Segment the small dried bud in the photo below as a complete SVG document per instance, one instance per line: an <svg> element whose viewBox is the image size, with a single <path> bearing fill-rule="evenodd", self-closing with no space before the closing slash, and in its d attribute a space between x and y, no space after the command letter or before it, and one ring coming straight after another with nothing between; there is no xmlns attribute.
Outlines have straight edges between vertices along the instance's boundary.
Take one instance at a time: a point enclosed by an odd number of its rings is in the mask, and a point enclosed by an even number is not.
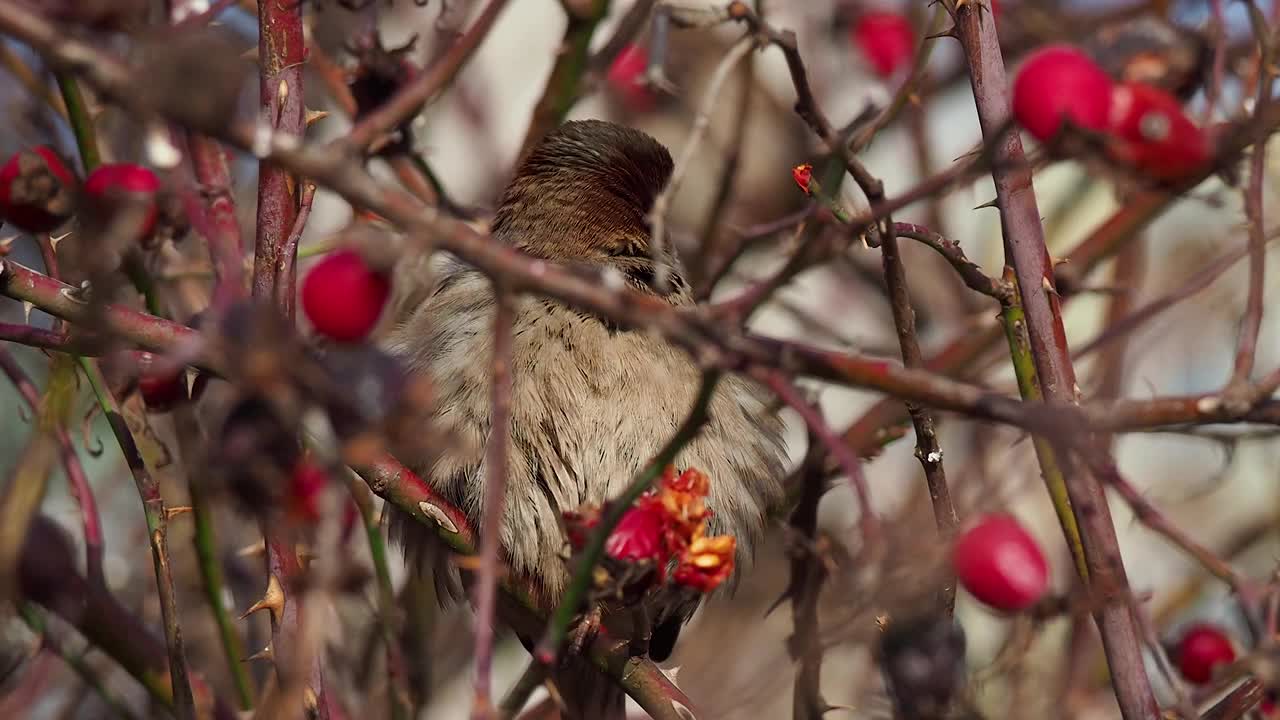
<svg viewBox="0 0 1280 720"><path fill-rule="evenodd" d="M806 194L811 194L812 170L812 165L808 163L803 163L792 168L792 174L793 178L802 191Z"/></svg>

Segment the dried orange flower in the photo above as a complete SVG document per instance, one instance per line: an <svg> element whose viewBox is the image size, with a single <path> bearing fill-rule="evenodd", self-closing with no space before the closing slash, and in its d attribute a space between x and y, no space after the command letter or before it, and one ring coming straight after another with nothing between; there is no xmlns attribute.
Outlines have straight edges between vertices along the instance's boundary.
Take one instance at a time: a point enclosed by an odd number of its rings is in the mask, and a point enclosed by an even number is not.
<svg viewBox="0 0 1280 720"><path fill-rule="evenodd" d="M733 572L736 540L732 535L705 537L705 524L699 530L681 557L674 574L675 583L706 593L713 590L726 580Z"/></svg>
<svg viewBox="0 0 1280 720"><path fill-rule="evenodd" d="M713 590L733 573L736 541L733 536L706 536L707 525L712 513L705 505L710 489L710 480L704 473L691 468L677 474L675 467L668 467L662 474L656 488L646 493L629 509L606 541L606 554L609 559L628 564L651 563L658 569L654 577L659 584L665 581L668 562L676 559L674 579L676 583L703 592ZM599 508L584 508L564 514L571 547L581 550L588 536L599 525L600 513Z"/></svg>

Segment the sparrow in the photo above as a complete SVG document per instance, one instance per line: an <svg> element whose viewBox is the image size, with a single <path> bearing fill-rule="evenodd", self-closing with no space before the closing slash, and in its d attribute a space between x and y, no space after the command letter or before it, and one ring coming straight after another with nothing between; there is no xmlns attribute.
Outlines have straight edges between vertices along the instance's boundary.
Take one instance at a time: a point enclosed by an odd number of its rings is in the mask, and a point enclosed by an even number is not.
<svg viewBox="0 0 1280 720"><path fill-rule="evenodd" d="M546 612L555 608L571 578L562 517L584 505L598 506L619 495L667 441L692 408L702 376L691 356L649 331L620 327L609 320L544 297L521 296L514 300L510 442L501 538L507 571L533 588L533 600ZM649 212L674 170L671 155L660 143L640 131L609 122L590 120L564 123L527 154L506 189L491 224L491 238L540 261L595 271L678 308L695 303L678 255L668 246L655 253L650 237ZM485 502L485 447L490 431L492 335L495 295L489 278L451 256L436 256L430 285L389 333L385 348L433 384L435 430L457 441L403 460L478 525ZM737 540L736 568L747 564L772 512L783 500L784 427L760 386L730 375L721 381L709 404L709 421L676 458L677 469L696 468L710 477L711 534L732 534ZM552 675L568 719L621 717L624 697L608 679L580 663ZM433 572L442 598L460 595L461 582L444 543L429 529L392 508L391 529L413 562ZM687 605L657 612L650 655L663 660L693 608ZM671 270L660 290L654 281L658 261Z"/></svg>

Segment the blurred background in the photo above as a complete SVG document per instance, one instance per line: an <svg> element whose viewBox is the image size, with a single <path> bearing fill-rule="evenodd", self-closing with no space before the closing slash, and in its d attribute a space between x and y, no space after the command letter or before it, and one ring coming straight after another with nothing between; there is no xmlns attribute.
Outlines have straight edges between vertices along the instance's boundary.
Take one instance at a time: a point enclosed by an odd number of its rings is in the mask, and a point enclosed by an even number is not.
<svg viewBox="0 0 1280 720"><path fill-rule="evenodd" d="M809 202L791 180L790 167L819 156L817 142L791 110L796 97L781 52L771 48L752 54L722 90L672 215L671 236L688 254L708 246L749 248L716 292L726 294L778 266L799 214ZM457 205L474 210L480 227L510 174L565 31L565 12L555 0L513 1L458 78L412 125L413 143ZM1114 449L1122 472L1174 523L1255 579L1275 574L1280 446L1271 432L1231 427L1117 436ZM736 592L703 607L667 665L706 718L788 717L793 679L790 608L773 606L788 584L787 537L777 532ZM968 636L969 692L987 717L1117 717L1093 623L1062 618L1038 624L995 616L961 593L956 613ZM1120 258L1081 276L1065 313L1071 347L1086 347L1113 321L1112 306L1122 297L1134 309L1183 290L1190 277L1247 241L1237 178L1214 177L1180 200L1120 251ZM1184 394L1218 390L1229 377L1246 288L1246 263L1241 260L1203 289L1077 363L1084 399ZM1011 74L1028 49L1050 42L1102 43L1109 25L1161 18L1187 33L1168 52L1202 73L1215 37L1233 48L1212 120L1226 122L1246 106L1250 38L1245 3L1226 2L1220 36L1209 2L1000 0L997 22ZM655 40L648 24L616 62L587 72L588 90L569 117L614 119L645 129L678 154L686 144L715 66L742 31L738 26L669 31L658 63L650 62ZM816 96L837 127L889 103L912 63L879 68L895 51L858 37L857 18L875 10L906 16L920 39L933 27L935 7L923 2L767 0L765 13L772 26L795 30ZM1050 556L1056 591L1070 591L1074 574L1029 441L1017 431L945 416L938 431L961 519L983 510L1008 509L1024 520ZM399 0L357 11L323 0L308 9L311 49L305 87L307 108L332 112L307 133L318 141L343 136L351 124L324 80L355 66L348 48L372 19L387 49L413 43L404 56L420 67L432 64L485 3ZM899 358L877 251L856 244L840 262L807 272L788 285L754 322L759 333ZM974 150L982 140L958 43L944 37L933 46L922 89L861 155L894 198ZM866 644L890 596L930 593L929 577L904 571L890 595L874 590L889 581L845 566L827 586L821 607L822 635L829 640L821 688L840 716L877 718L893 716ZM1113 511L1131 584L1163 640L1194 619L1222 623L1243 644L1249 638L1227 589L1113 499ZM105 517L106 581L119 596L159 627L143 517L123 459L101 416L86 416L79 449ZM423 618L406 632L431 662L410 672L427 717L465 717L470 704L468 610L438 611L408 584L397 552L392 569L403 607ZM1052 254L1063 258L1136 192L1133 181L1087 161L1056 163L1036 173L1035 184ZM0 717L102 717L106 708L85 693L65 666L35 656L36 641L22 622L4 623ZM903 243L926 357L995 323L996 304L965 290L929 249ZM72 134L32 89L53 92L48 70L25 48L5 40L0 74L1 148L5 155L42 141L75 158ZM865 466L876 511L888 521L890 535L927 553L940 550L910 429ZM954 240L991 275L1000 275L1003 255L997 212L976 208L995 196L988 177L906 207L894 219L925 225ZM328 650L340 696L375 698L381 692L370 587L335 598ZM190 658L220 688L228 683L195 569L189 525L173 521L170 540ZM216 515L233 610L244 610L262 592L262 559L240 551L258 538L254 522L227 504ZM95 117L112 158L155 163L144 133L119 111L104 105ZM7 476L31 429L31 417L9 383L0 384L0 476ZM848 484L840 480L822 501L821 525L834 541L856 545L859 509ZM302 246L322 248L352 223L351 206L321 189ZM876 394L809 385L833 428L846 428L879 399ZM1257 363L1265 371L1280 363L1280 315L1273 311L1280 267L1269 257L1267 306ZM215 27L250 57L257 44L252 1L223 11ZM994 344L964 376L1016 395L1005 348ZM179 243L166 248L173 285L207 282L207 261ZM239 156L234 167L234 189L243 227L252 228L257 161ZM495 666L495 691L503 692L523 668L528 654L506 636ZM107 660L88 654L116 692L141 709L146 695ZM44 510L75 533L78 512L57 476ZM27 347L7 346L39 385L47 372L48 356ZM634 3L614 0L592 43L602 46ZM180 456L161 477L168 504L183 505ZM257 615L239 624L251 649L266 643L267 620ZM19 234L10 251L22 264L41 267L35 244ZM804 426L786 410L793 459L805 454ZM163 414L152 419L158 441L173 447L172 423ZM23 306L0 298L0 321L20 322ZM1203 91L1192 91L1188 108L1200 120L1208 107ZM840 198L851 209L866 205L848 180ZM204 402L212 418L225 410L215 386ZM371 701L351 713L381 718L386 704ZM1276 185L1266 178L1264 216L1271 217ZM135 49L124 36L103 40L123 53ZM365 556L359 533L351 537L353 563ZM1064 677L1076 665L1089 668L1085 677ZM35 310L30 321L46 327L51 319ZM91 403L86 388L77 408L87 414Z"/></svg>

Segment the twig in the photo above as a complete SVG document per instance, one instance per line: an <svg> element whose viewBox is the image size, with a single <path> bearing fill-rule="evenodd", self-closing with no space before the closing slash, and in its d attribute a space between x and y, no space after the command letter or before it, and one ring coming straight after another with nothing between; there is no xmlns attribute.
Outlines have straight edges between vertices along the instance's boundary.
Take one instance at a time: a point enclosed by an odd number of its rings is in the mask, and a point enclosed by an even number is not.
<svg viewBox="0 0 1280 720"><path fill-rule="evenodd" d="M696 299L703 301L710 297L718 281L723 278L734 258L741 250L744 240L724 225L724 216L737 187L745 138L754 100L756 96L755 57L750 55L743 62L738 73L738 93L729 137L725 145L726 154L714 197L702 229L698 253L693 257L688 269L691 275Z"/></svg>
<svg viewBox="0 0 1280 720"><path fill-rule="evenodd" d="M132 720L137 717L121 698L116 695L100 675L87 661L83 653L72 652L50 630L44 613L31 603L23 603L19 609L19 613L30 629L39 636L42 647L61 657L76 673L106 704L115 716L128 720Z"/></svg>
<svg viewBox="0 0 1280 720"><path fill-rule="evenodd" d="M895 236L909 238L918 241L934 250L946 260L970 289L999 301L1006 299L1013 290L1009 285L986 274L978 264L968 259L963 250L958 244L927 228L909 223L898 222L893 225Z"/></svg>
<svg viewBox="0 0 1280 720"><path fill-rule="evenodd" d="M508 457L511 431L512 357L514 300L495 283L495 308L493 334L490 434L486 445L484 500L481 534L479 579L475 589L476 616L474 650L474 694L472 717L477 720L486 720L494 715L491 694L491 677L498 580L501 569L502 528L507 487Z"/></svg>
<svg viewBox="0 0 1280 720"><path fill-rule="evenodd" d="M943 460L943 453L937 436L934 416L928 409L914 402L907 402L906 407L916 433L916 456L922 467L929 492L936 524L944 542L948 541L954 534L958 525L958 517L950 496ZM912 306L905 268L897 241L898 225L891 225L891 231L881 237L881 251L890 304L904 366L911 368L919 368L925 366L916 331L915 311ZM943 612L949 617L954 609L955 597L955 581L948 576L941 590Z"/></svg>
<svg viewBox="0 0 1280 720"><path fill-rule="evenodd" d="M250 710L254 703L254 684L244 660L246 656L243 643L227 606L228 595L216 537L211 500L207 495L206 486L209 481L200 451L205 438L197 416L190 405L183 404L173 410L176 434L188 483L188 488L195 528L193 541L206 600L218 628L219 638L236 691L240 710Z"/></svg>
<svg viewBox="0 0 1280 720"><path fill-rule="evenodd" d="M189 207L188 214L197 219L199 229L205 237L215 275L214 295L212 303L215 310L226 307L230 302L244 293L244 240L237 217L232 191L228 157L223 147L213 139L195 132L187 132L187 153L201 200L198 209ZM189 204L195 204L198 198L192 197Z"/></svg>
<svg viewBox="0 0 1280 720"><path fill-rule="evenodd" d="M666 259L666 218L672 197L677 193L710 125L711 115L715 108L724 85L737 63L744 59L756 46L755 39L748 34L737 41L724 56L714 70L688 136L675 163L668 183L655 199L649 215L649 222L651 226L651 253L655 268L654 282L658 288L666 288L669 283L670 264Z"/></svg>
<svg viewBox="0 0 1280 720"><path fill-rule="evenodd" d="M881 212L877 207L884 199L883 183L870 173L836 130L819 105L809 83L807 71L799 51L796 37L793 31L778 31L767 24L750 8L743 2L736 0L728 4L727 11L731 19L743 22L755 33L760 35L783 52L797 97L795 111L832 153L843 161L846 169L863 192L877 217L883 217L888 211Z"/></svg>
<svg viewBox="0 0 1280 720"><path fill-rule="evenodd" d="M143 504L153 558L159 600L167 645L174 713L179 720L195 720L195 708L191 685L187 669L181 629L167 547L167 513L157 480L153 475L135 441L124 412L134 415L144 412L135 404L141 402L139 397L133 398L134 407L122 408L107 388L104 378L94 361L80 357L80 363L126 460Z"/></svg>
<svg viewBox="0 0 1280 720"><path fill-rule="evenodd" d="M457 224L458 238L475 238L465 246L480 267L522 289L532 283L543 285L555 280L547 294L618 320L625 326L651 328L720 369L738 371L753 365L784 370L791 374L873 389L942 409L965 412L978 417L1028 427L1058 426L1070 420L1070 413L1039 414L1027 411L1019 402L976 386L960 383L924 370L902 368L881 360L848 353L833 352L739 332L693 315L677 311L663 301L627 290L615 292L573 272L539 263L507 248L485 242L464 225ZM191 329L119 306L110 305L101 309L107 327L149 350L175 352L186 348L190 361L218 374L223 362L213 348L199 346L197 335ZM87 302L71 298L71 289L12 261L0 260L0 294L31 302L42 309L75 322L92 322L98 317Z"/></svg>
<svg viewBox="0 0 1280 720"><path fill-rule="evenodd" d="M1238 720L1246 716L1249 710L1258 705L1266 696L1265 688L1255 679L1249 678L1201 715L1202 720Z"/></svg>
<svg viewBox="0 0 1280 720"><path fill-rule="evenodd" d="M95 169L101 163L101 156L92 119L77 81L70 75L60 72L55 75L65 105L70 123L80 152L82 164L86 173Z"/></svg>
<svg viewBox="0 0 1280 720"><path fill-rule="evenodd" d="M1080 453L1090 468L1097 476L1117 490L1130 506L1139 522L1160 535L1195 559L1211 574L1230 586L1243 602L1249 602L1253 595L1249 584L1211 550L1197 542L1171 522L1162 512L1151 503L1120 473L1113 460L1096 449L1081 448Z"/></svg>
<svg viewBox="0 0 1280 720"><path fill-rule="evenodd" d="M1235 249L1202 268L1191 276L1184 284L1172 291L1152 300L1141 307L1121 317L1107 322L1097 336L1085 345L1073 351L1073 360L1078 360L1099 350L1115 340L1131 334L1134 330L1182 302L1195 296L1212 285L1214 281L1250 252L1247 244Z"/></svg>
<svg viewBox="0 0 1280 720"><path fill-rule="evenodd" d="M302 17L303 5L295 0L262 0L258 4L259 28L259 122L274 136L291 137L295 142L305 134L305 116L302 69L306 59ZM263 160L259 165L256 232L253 279L253 297L264 302L271 302L275 296L275 286L284 248L298 214L298 177L276 163Z"/></svg>
<svg viewBox="0 0 1280 720"><path fill-rule="evenodd" d="M23 597L44 607L70 624L94 646L110 657L141 684L152 698L165 707L173 708L173 699L164 643L156 638L141 620L112 596L106 587L90 583L77 571L70 544L61 530L50 520L38 515L26 538L27 551L19 571ZM202 680L194 678L203 708L211 706L216 720L235 720L236 713L219 699Z"/></svg>
<svg viewBox="0 0 1280 720"><path fill-rule="evenodd" d="M641 33L653 10L656 0L636 0L617 23L613 33L597 52L590 56L589 65L592 73L601 74L606 72L621 53Z"/></svg>
<svg viewBox="0 0 1280 720"><path fill-rule="evenodd" d="M562 0L561 4L568 18L567 24L556 59L545 88L533 111L530 124L521 147L520 159L529 153L551 129L559 125L580 96L582 78L588 67L590 42L598 24L606 16L610 0L588 0L574 3Z"/></svg>
<svg viewBox="0 0 1280 720"><path fill-rule="evenodd" d="M50 475L57 458L57 447L54 439L54 428L64 422L74 395L74 368L66 356L57 356L47 389L41 404L36 424L14 464L0 494L0 601L13 602L17 597L19 568L23 559L24 540L29 529L35 521L39 507L46 493Z"/></svg>
<svg viewBox="0 0 1280 720"><path fill-rule="evenodd" d="M396 599L389 568L387 544L371 492L361 479L348 473L348 484L352 498L360 514L374 569L377 592L377 617L386 651L386 659L390 715L393 720L408 720L413 717L409 691L406 685L406 667L399 643Z"/></svg>
<svg viewBox="0 0 1280 720"><path fill-rule="evenodd" d="M275 306L284 317L292 319L295 314L295 304L297 293L297 275L296 268L298 247L311 213L317 186L309 181L303 181L298 210L293 226L283 246L276 271L275 294Z"/></svg>
<svg viewBox="0 0 1280 720"><path fill-rule="evenodd" d="M937 36L946 20L946 8L939 4L935 10L927 33L918 45L913 60L911 74L898 88L888 105L869 122L859 130L848 144L848 151L855 154L866 148L874 137L892 122L920 91L920 86L924 80Z"/></svg>
<svg viewBox="0 0 1280 720"><path fill-rule="evenodd" d="M503 720L509 720L517 715L523 707L528 698L538 686L542 684L548 673L547 665L533 658L527 666L515 683L504 697L499 707L499 717Z"/></svg>
<svg viewBox="0 0 1280 720"><path fill-rule="evenodd" d="M1244 204L1247 220L1249 244L1249 277L1245 311L1240 324L1233 373L1223 394L1226 401L1249 403L1255 401L1248 388L1250 376L1254 368L1257 346L1263 319L1266 272L1266 231L1264 219L1263 182L1266 171L1266 154L1268 135L1259 134L1254 143L1249 167L1250 177L1244 192ZM1258 49L1259 73L1255 113L1262 113L1271 102L1272 86L1277 70L1271 66L1272 54L1267 43L1263 42ZM1262 38L1269 35L1264 26L1260 30Z"/></svg>
<svg viewBox="0 0 1280 720"><path fill-rule="evenodd" d="M880 523L873 506L867 482L860 459L839 436L832 431L818 408L803 397L798 388L780 372L760 373L760 380L787 405L799 414L813 436L819 439L847 476L860 505L861 519L860 528L865 546L869 547L880 540Z"/></svg>
<svg viewBox="0 0 1280 720"><path fill-rule="evenodd" d="M796 536L791 549L790 580L786 593L792 605L794 631L788 646L792 656L797 662L793 694L793 720L820 720L831 708L821 694L820 681L824 647L820 631L819 612L820 592L828 574L827 565L828 559L820 555L829 543L818 533L817 514L819 503L827 488L817 445L811 433L809 454L797 472L801 488L801 496L789 520L790 526Z"/></svg>
<svg viewBox="0 0 1280 720"><path fill-rule="evenodd" d="M86 572L91 583L103 584L103 538L101 521L92 487L77 454L75 446L68 433L64 418L55 424L53 432L58 443L63 466L71 492L79 507L86 554ZM11 354L0 346L0 368L14 385L32 411L40 411L41 399L35 386Z"/></svg>
<svg viewBox="0 0 1280 720"><path fill-rule="evenodd" d="M965 54L983 136L995 146L993 175L1005 241L1007 263L1013 267L1025 316L1030 349L1045 402L1056 407L1074 404L1078 393L1053 280L1053 269L1019 135L1005 131L1011 121L1008 86L993 17L981 5L946 0ZM1058 451L1057 458L1077 520L1089 573L1089 587L1103 597L1127 598L1130 592L1103 488L1096 478L1068 464L1068 457ZM1145 670L1140 634L1126 602L1111 601L1097 611L1096 617L1122 715L1128 720L1155 718L1160 713Z"/></svg>
<svg viewBox="0 0 1280 720"><path fill-rule="evenodd" d="M363 151L383 136L405 122L436 94L449 85L486 36L507 5L507 0L489 0L470 28L425 72L420 75L380 106L361 117L348 134L337 142L352 150Z"/></svg>
<svg viewBox="0 0 1280 720"><path fill-rule="evenodd" d="M7 323L0 322L0 341L10 342L31 347L69 352L78 352L84 349L77 347L75 343L67 333L35 327L30 325Z"/></svg>
<svg viewBox="0 0 1280 720"><path fill-rule="evenodd" d="M13 51L12 47L6 44L0 44L0 66L16 79L31 96L40 98L48 107L63 118L67 117L67 110L61 95L52 91L48 84L35 76L30 67Z"/></svg>
<svg viewBox="0 0 1280 720"><path fill-rule="evenodd" d="M1033 436L1032 441L1045 485L1073 560L1077 574L1082 580L1088 577L1089 569L1078 524L1056 448L1047 437ZM1013 369L1020 394L1026 401L1043 402L1043 394L1027 331L1025 317L1019 293L1014 290L1002 305L1000 317L1006 336ZM1006 268L1006 281L1016 287L1012 269Z"/></svg>

